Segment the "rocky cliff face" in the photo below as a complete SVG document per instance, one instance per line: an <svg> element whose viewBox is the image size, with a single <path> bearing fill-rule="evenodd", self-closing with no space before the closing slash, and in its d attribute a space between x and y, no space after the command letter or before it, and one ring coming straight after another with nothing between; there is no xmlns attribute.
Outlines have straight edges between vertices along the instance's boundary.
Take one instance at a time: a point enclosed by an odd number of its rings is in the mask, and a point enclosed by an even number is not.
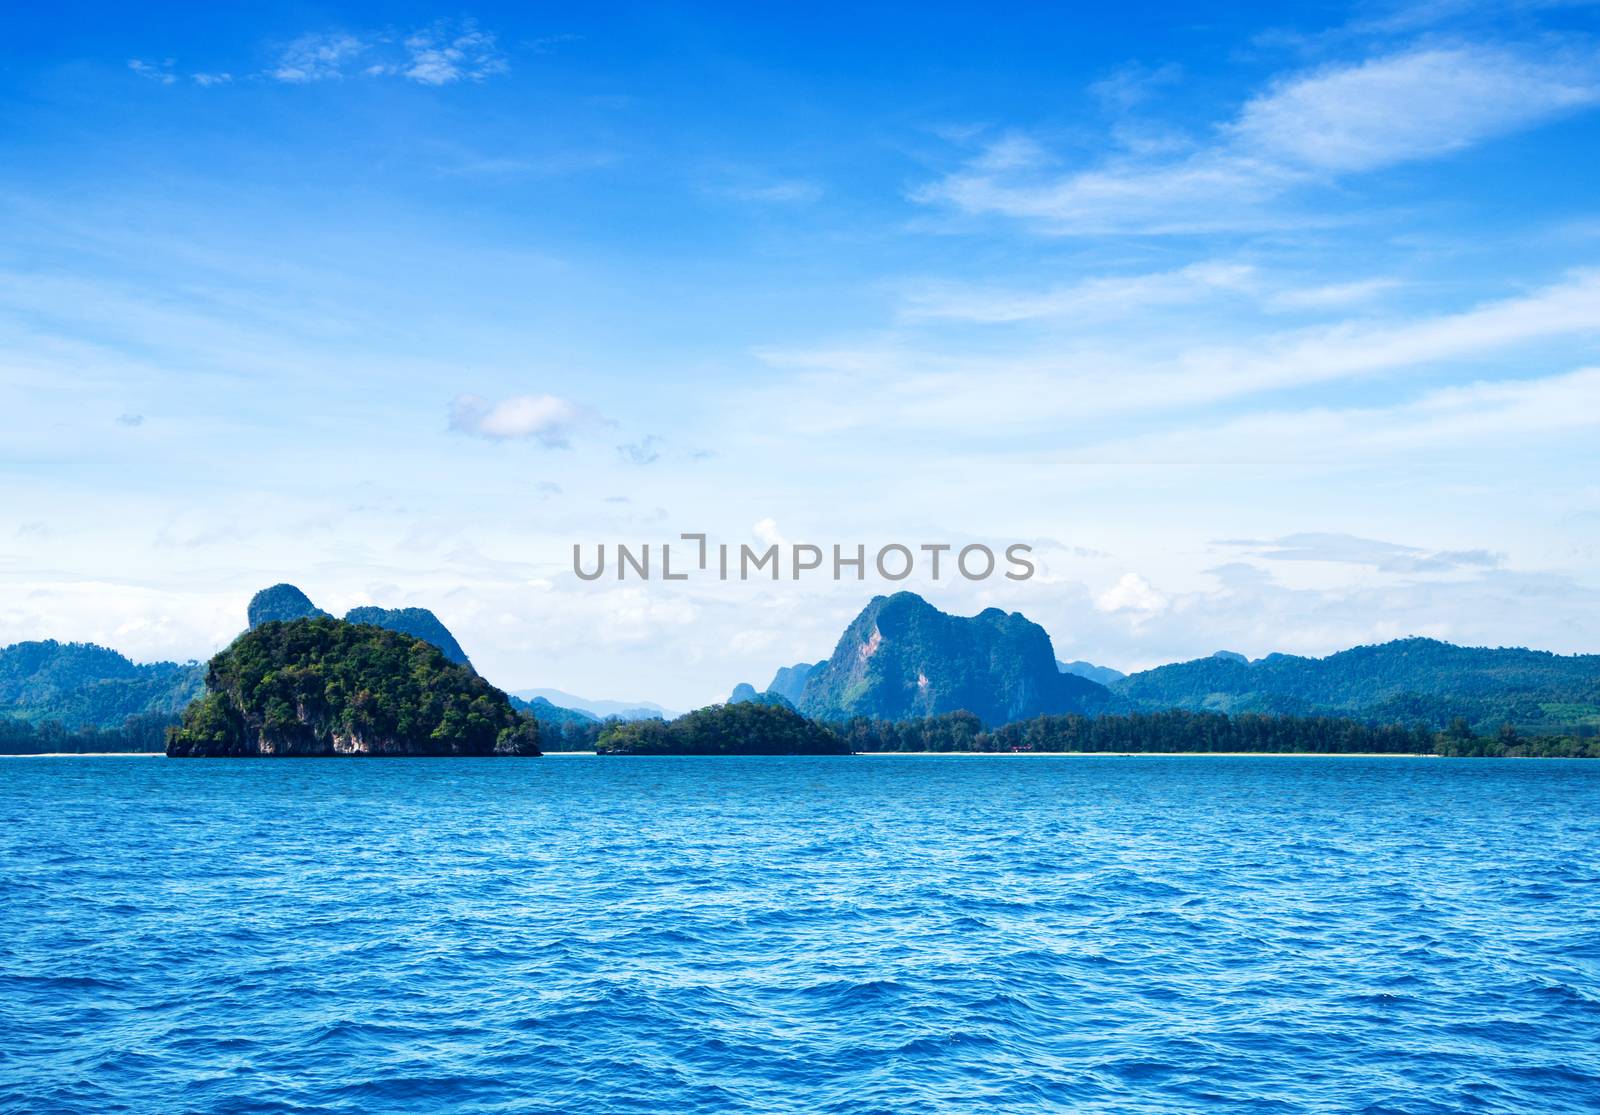
<svg viewBox="0 0 1600 1115"><path fill-rule="evenodd" d="M987 725L996 725L1046 714L1103 711L1114 702L1106 687L1058 670L1048 634L1021 614L989 609L971 618L945 614L911 592L874 598L846 630L830 659L810 670L799 706L802 712L819 719L838 720L858 715L897 721L964 710L974 713Z"/></svg>
<svg viewBox="0 0 1600 1115"><path fill-rule="evenodd" d="M205 696L188 706L181 725L168 735L167 754L176 757L538 754L536 721L513 710L506 696L463 665L449 662L437 647L404 634L325 618L265 623L243 635L208 664Z"/></svg>

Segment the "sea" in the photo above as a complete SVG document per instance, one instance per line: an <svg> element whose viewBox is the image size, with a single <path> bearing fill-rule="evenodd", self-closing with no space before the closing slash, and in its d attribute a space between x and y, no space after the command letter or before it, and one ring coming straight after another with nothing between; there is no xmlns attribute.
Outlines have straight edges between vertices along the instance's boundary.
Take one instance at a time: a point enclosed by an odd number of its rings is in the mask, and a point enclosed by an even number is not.
<svg viewBox="0 0 1600 1115"><path fill-rule="evenodd" d="M187 760L65 757L0 759L0 1112L302 1113L1169 1112L1555 1113L1600 1111L1600 761L1267 756L897 756L714 758L551 756L543 758Z"/></svg>

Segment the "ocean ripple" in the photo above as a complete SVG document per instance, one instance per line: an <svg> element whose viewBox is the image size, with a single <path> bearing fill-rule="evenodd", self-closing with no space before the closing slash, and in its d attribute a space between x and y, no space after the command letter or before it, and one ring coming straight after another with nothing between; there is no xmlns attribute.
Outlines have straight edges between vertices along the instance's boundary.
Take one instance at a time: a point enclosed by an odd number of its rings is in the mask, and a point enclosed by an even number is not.
<svg viewBox="0 0 1600 1115"><path fill-rule="evenodd" d="M245 761L78 758L0 760L0 1112L292 1113L465 1112L1118 1112L1570 1112L1600 1110L1600 762L1270 757L550 759Z"/></svg>

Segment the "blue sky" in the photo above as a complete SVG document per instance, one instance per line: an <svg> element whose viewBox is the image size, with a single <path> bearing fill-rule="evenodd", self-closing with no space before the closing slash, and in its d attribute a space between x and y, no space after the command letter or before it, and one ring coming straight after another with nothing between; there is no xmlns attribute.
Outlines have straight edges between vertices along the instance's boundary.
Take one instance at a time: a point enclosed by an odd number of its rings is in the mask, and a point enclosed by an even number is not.
<svg viewBox="0 0 1600 1115"><path fill-rule="evenodd" d="M1047 626L1060 653L1130 669L1219 649L1316 653L1402 635L1600 651L1600 194L1600 10L1591 4L1448 4L1230 8L1226 15L1169 7L995 14L976 5L815 6L788 14L734 6L281 6L271 13L70 5L15 16L0 61L0 639L91 638L142 658L206 656L233 636L254 588L290 579L332 611L364 603L432 606L494 682L690 705L827 651L877 584L580 584L568 573L573 542L660 541L690 530L737 542L1032 542L1042 575L1024 584L910 582L942 607L1018 609Z"/></svg>

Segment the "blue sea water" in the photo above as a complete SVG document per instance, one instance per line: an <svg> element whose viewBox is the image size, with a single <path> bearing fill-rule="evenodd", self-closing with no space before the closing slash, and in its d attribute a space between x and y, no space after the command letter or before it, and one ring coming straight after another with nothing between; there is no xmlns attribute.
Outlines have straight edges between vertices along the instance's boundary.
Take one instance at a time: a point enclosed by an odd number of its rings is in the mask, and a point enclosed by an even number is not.
<svg viewBox="0 0 1600 1115"><path fill-rule="evenodd" d="M701 759L554 757L540 759L195 761L73 757L0 760L0 1110L11 1112L1555 1112L1600 1110L1600 762L1258 757L893 757Z"/></svg>

